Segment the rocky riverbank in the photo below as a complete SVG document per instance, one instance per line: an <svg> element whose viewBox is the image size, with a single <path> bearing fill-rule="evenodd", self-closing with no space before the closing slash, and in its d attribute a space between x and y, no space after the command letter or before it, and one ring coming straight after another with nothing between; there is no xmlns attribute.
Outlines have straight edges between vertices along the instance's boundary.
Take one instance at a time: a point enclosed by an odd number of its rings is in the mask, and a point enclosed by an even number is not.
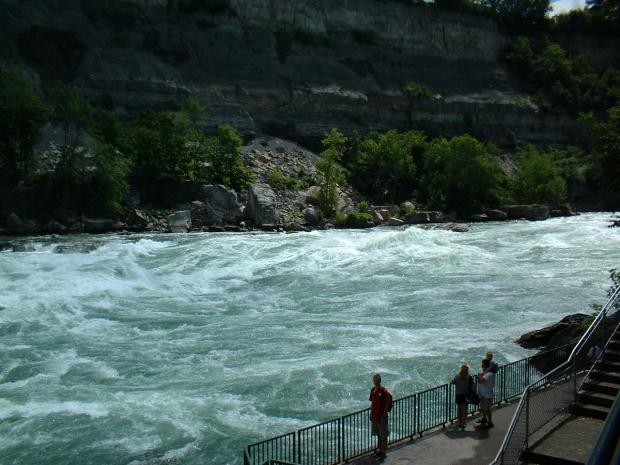
<svg viewBox="0 0 620 465"><path fill-rule="evenodd" d="M142 205L138 193L127 197L125 212L113 218L87 218L74 211L66 211L61 208L44 216L33 217L33 212L18 208L18 202L6 198L2 209L7 213L0 225L0 235L21 235L125 232L240 232L256 230L265 231L303 231L336 227L363 228L379 226L426 225L456 232L467 232L469 223L477 222L519 220L541 221L551 217L576 215L569 205L551 207L543 205L504 205L497 209L485 210L465 218L459 218L448 212L425 210L410 201L398 206L368 205L352 186L345 184L337 189L339 221L322 218L319 208L319 191L316 164L318 155L292 142L278 138L263 136L254 139L243 147L244 159L254 181L245 192L237 192L222 185L171 186L168 203L172 208L156 209ZM16 205L11 211L11 203Z"/></svg>

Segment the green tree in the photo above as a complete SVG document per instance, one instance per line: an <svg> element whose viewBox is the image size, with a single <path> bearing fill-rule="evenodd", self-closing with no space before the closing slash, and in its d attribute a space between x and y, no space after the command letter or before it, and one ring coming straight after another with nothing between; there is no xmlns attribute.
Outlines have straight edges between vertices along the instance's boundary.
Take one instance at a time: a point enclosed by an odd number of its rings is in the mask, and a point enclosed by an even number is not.
<svg viewBox="0 0 620 465"><path fill-rule="evenodd" d="M386 133L372 132L361 144L356 162L352 168L360 185L366 194L380 201L387 201L394 204L406 198L410 198L417 186L416 167L416 161L422 159L422 155L426 147L425 135L419 131L412 131L401 133L392 129Z"/></svg>
<svg viewBox="0 0 620 465"><path fill-rule="evenodd" d="M322 142L324 149L316 163L319 181L319 194L320 204L319 206L324 216L331 217L335 214L338 206L337 186L345 181L344 171L339 163L343 156L346 147L347 139L341 132L334 128L330 132L325 134Z"/></svg>
<svg viewBox="0 0 620 465"><path fill-rule="evenodd" d="M512 181L512 193L515 200L522 203L558 205L566 200L567 186L563 177L551 154L542 153L532 145L528 145L519 149L517 153L518 168Z"/></svg>
<svg viewBox="0 0 620 465"><path fill-rule="evenodd" d="M80 96L77 90L72 87L62 83L57 83L52 89L50 93L55 121L60 124L63 129L64 135L64 149L68 151L73 151L77 148L82 133L92 128L94 110L90 103Z"/></svg>
<svg viewBox="0 0 620 465"><path fill-rule="evenodd" d="M586 129L586 134L593 154L595 169L595 173L598 179L603 182L606 191L620 192L620 104L608 109L608 116L606 120L598 120L592 114L584 115L581 120L584 124Z"/></svg>
<svg viewBox="0 0 620 465"><path fill-rule="evenodd" d="M61 163L56 167L55 178L57 189L72 192L76 207L82 215L112 215L118 213L122 208L122 198L129 188L127 178L129 170L129 162L114 146L96 143L91 146L81 146L69 153L61 159Z"/></svg>
<svg viewBox="0 0 620 465"><path fill-rule="evenodd" d="M431 207L453 211L460 215L464 215L478 211L483 207L489 207L497 205L501 198L505 178L499 166L497 159L490 155L484 145L474 138L468 135L463 135L447 140L443 138L433 140L429 144L425 154L425 161L424 170L420 183L420 190L425 200Z"/></svg>
<svg viewBox="0 0 620 465"><path fill-rule="evenodd" d="M211 181L223 184L238 191L244 189L251 180L249 172L245 165L242 151L243 143L243 139L237 130L230 125L224 124L218 127L218 132L215 140L215 144L212 144L209 154L209 158L212 168L210 176Z"/></svg>
<svg viewBox="0 0 620 465"><path fill-rule="evenodd" d="M34 149L41 136L41 127L50 119L51 109L33 91L22 71L16 68L10 68L0 72L0 168L8 181L15 184L28 177L32 170L36 159Z"/></svg>

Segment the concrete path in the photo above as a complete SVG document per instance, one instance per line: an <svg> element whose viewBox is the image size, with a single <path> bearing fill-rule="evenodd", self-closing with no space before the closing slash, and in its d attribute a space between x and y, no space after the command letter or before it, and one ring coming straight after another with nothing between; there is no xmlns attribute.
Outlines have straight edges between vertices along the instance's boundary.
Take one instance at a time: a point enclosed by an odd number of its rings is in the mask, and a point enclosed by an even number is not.
<svg viewBox="0 0 620 465"><path fill-rule="evenodd" d="M458 430L455 425L433 432L413 441L405 442L389 447L385 460L379 460L373 456L366 456L351 462L356 465L374 465L378 464L387 465L488 465L495 457L507 430L517 404L518 399L507 405L494 408L493 413L494 427L490 429L478 426L475 422L479 417L470 418L464 431Z"/></svg>

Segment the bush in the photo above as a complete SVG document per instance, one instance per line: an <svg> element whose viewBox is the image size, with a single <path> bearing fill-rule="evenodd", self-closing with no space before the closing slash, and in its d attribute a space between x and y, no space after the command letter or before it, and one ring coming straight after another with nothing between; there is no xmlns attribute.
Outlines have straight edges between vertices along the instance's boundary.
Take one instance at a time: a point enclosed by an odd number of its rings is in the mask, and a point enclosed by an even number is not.
<svg viewBox="0 0 620 465"><path fill-rule="evenodd" d="M428 99L432 97L432 92L430 88L422 84L412 81L408 81L404 86L404 92L408 95L413 97L417 99Z"/></svg>
<svg viewBox="0 0 620 465"><path fill-rule="evenodd" d="M541 153L533 145L529 145L520 149L517 154L518 160L518 168L512 182L512 193L515 200L521 203L558 205L566 200L567 188L565 180L561 176L560 171L550 154Z"/></svg>
<svg viewBox="0 0 620 465"><path fill-rule="evenodd" d="M424 172L420 182L420 189L427 203L433 208L453 211L460 215L465 215L478 211L483 207L497 206L501 197L505 177L499 166L497 159L490 155L486 147L476 139L468 135L463 135L447 140L442 138L433 140L425 153L425 163Z"/></svg>
<svg viewBox="0 0 620 465"><path fill-rule="evenodd" d="M269 171L266 178L268 184L269 184L273 187L281 189L297 189L301 188L302 183L300 179L290 176L285 175L280 169Z"/></svg>
<svg viewBox="0 0 620 465"><path fill-rule="evenodd" d="M374 224L371 214L364 212L355 211L347 214L345 222L345 226L353 228L362 228L367 227Z"/></svg>
<svg viewBox="0 0 620 465"><path fill-rule="evenodd" d="M359 143L358 150L351 164L351 170L359 188L367 195L377 201L395 203L410 197L417 186L417 176L416 161L420 160L426 145L425 135L418 131L411 131L402 133L392 130L385 133L371 132L368 137Z"/></svg>

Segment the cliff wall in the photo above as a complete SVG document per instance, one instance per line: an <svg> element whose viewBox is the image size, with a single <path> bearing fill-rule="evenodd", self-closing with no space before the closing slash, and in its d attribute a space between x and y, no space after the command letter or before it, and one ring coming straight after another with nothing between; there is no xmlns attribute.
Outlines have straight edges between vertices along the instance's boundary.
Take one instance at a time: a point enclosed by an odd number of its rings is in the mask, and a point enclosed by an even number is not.
<svg viewBox="0 0 620 465"><path fill-rule="evenodd" d="M87 97L97 102L107 90L119 105L131 112L142 106L167 107L179 105L189 94L194 94L207 106L212 126L226 120L245 133L265 133L300 140L315 140L332 127L364 133L371 129L418 128L434 133L468 133L503 144L519 140L535 142L567 142L575 134L573 121L558 114L545 114L519 90L519 84L499 60L507 40L491 20L392 1L364 0L183 0L0 0L0 62L26 64L33 72L33 78L44 85L59 80L73 83ZM429 99L418 99L404 94L403 87L409 80L426 85L435 95Z"/></svg>

